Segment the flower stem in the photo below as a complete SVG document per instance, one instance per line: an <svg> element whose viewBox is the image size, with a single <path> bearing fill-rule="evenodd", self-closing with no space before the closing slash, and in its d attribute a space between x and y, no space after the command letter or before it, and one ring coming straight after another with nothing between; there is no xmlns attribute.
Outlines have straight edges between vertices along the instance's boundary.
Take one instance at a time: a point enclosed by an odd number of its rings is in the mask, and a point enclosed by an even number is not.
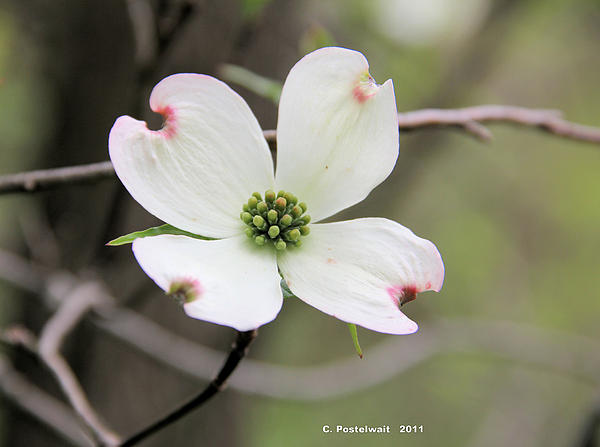
<svg viewBox="0 0 600 447"><path fill-rule="evenodd" d="M133 446L160 430L181 418L193 410L201 406L213 396L225 388L226 382L229 377L234 371L247 352L249 346L256 337L258 332L257 329L245 332L238 332L237 338L223 366L217 375L203 391L199 394L164 416L155 421L145 428L130 437L123 442L119 447L128 447Z"/></svg>

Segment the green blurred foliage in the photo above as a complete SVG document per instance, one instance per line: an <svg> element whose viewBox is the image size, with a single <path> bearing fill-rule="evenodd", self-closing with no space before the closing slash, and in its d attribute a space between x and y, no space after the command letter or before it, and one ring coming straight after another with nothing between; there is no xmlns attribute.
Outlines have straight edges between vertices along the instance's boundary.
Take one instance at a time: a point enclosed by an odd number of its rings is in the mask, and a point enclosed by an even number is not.
<svg viewBox="0 0 600 447"><path fill-rule="evenodd" d="M404 134L401 138L401 154L396 175L402 175L402 163L411 163L410 182L396 182L402 189L383 186L368 199L376 202L343 215L356 217L367 207L398 221L437 244L446 264L446 280L441 294L425 293L404 309L421 324L444 316L509 321L599 338L600 301L597 283L600 245L600 151L594 146L549 136L534 129L491 125L495 138L488 146L454 130L429 131L434 135ZM449 354L436 357L379 386L340 398L310 404L246 398L245 432L255 446L474 445L570 446L597 391L587 382L485 356ZM426 106L456 107L487 102L562 109L570 120L600 126L599 33L596 25L600 12L598 2L557 0L549 2L523 2L506 21L503 34L488 44L493 55L478 82L465 85L451 75L467 67L455 66L476 42L477 34L453 48L441 43L422 46L406 45L391 40L374 27L369 17L377 13L374 3L327 1L338 44L362 50L369 59L371 71L378 82L393 78L399 111ZM288 301L281 316L265 330L261 353L268 361L294 365L319 363L353 355L342 326L301 304ZM322 425L377 425L424 424L426 433L384 436L323 434ZM358 328L365 353L364 363L369 361L369 347L384 337ZM450 95L456 102L445 104L434 103L451 79L455 88Z"/></svg>
<svg viewBox="0 0 600 447"><path fill-rule="evenodd" d="M390 217L436 243L446 264L446 280L441 294L427 293L405 307L406 314L425 325L445 316L514 322L599 338L600 297L597 284L600 244L600 152L597 147L552 137L537 130L496 125L490 127L496 139L488 146L452 129L401 134L401 153L395 173L361 205L343 214L344 218L372 215ZM457 107L488 102L561 109L574 121L600 126L599 33L600 6L596 0L564 0L513 2L512 13L502 18L502 26L491 26L484 17L469 22L469 35L459 21L427 43L403 42L384 32L377 19L389 1L317 0L303 3L309 25L295 48L302 53L333 43L363 51L371 65L371 72L379 83L392 78L400 112L422 107ZM366 445L455 446L564 446L573 443L583 415L598 391L584 381L482 355L448 353L436 357L378 386L339 398L311 403L288 402L250 396L242 396L242 433L245 446L362 446ZM0 12L0 104L3 147L0 153L0 169L3 173L36 167L34 152L46 138L46 127L44 79L36 79L23 57L17 65L9 55L19 49L13 23ZM253 355L271 363L293 366L321 364L339 358L357 357L346 325L311 308L294 298L288 298L278 319L261 329ZM386 436L323 434L322 425L424 425L424 433ZM0 200L0 236L9 249L19 226L18 218L35 199L14 196ZM355 361L357 370L369 361L369 348L390 337L358 328L365 359ZM244 19L257 21L272 3L268 0L244 0L240 2ZM0 299L0 324L8 320L7 302ZM503 1L480 1L491 11ZM403 352L397 352L397 362L403 362ZM210 404L194 417L210 410ZM452 38L452 30L462 38Z"/></svg>
<svg viewBox="0 0 600 447"><path fill-rule="evenodd" d="M336 42L334 36L324 27L318 24L314 24L303 33L299 42L299 54L304 55L323 47L331 46L335 46Z"/></svg>
<svg viewBox="0 0 600 447"><path fill-rule="evenodd" d="M240 2L242 17L247 20L254 20L260 15L263 10L272 0L239 0Z"/></svg>

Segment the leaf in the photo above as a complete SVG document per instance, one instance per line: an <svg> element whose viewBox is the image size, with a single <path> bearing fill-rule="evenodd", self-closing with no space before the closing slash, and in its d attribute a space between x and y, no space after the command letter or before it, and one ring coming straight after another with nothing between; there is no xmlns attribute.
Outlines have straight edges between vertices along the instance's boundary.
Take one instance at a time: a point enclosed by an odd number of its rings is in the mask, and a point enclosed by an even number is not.
<svg viewBox="0 0 600 447"><path fill-rule="evenodd" d="M362 360L363 357L363 353L359 343L356 325L348 323L348 325L353 341L355 349L357 353Z"/></svg>
<svg viewBox="0 0 600 447"><path fill-rule="evenodd" d="M212 238L206 237L194 234L177 228L168 224L149 228L148 229L131 233L126 235L121 236L107 243L108 246L118 246L132 243L135 239L166 234L181 235L204 240L215 240Z"/></svg>
<svg viewBox="0 0 600 447"><path fill-rule="evenodd" d="M273 103L278 104L282 89L281 83L275 80L261 76L241 66L230 64L222 64L219 69L220 76L226 81L237 84L247 89L260 96L272 101Z"/></svg>
<svg viewBox="0 0 600 447"><path fill-rule="evenodd" d="M282 290L284 299L287 298L297 298L289 288L287 284L283 278L282 278L280 282L280 286Z"/></svg>

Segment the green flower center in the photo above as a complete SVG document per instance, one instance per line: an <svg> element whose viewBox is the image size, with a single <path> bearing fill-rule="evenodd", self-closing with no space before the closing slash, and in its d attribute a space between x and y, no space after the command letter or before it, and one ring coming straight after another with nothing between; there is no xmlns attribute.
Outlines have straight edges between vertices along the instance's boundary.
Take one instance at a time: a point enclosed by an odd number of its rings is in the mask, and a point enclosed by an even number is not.
<svg viewBox="0 0 600 447"><path fill-rule="evenodd" d="M255 191L244 206L240 218L247 226L246 235L254 240L257 245L261 246L271 242L277 250L284 250L289 246L301 246L301 237L309 234L310 230L308 226L311 217L305 214L308 206L303 202L298 203L296 196L288 192L280 191L276 194L271 190L267 190L263 199L260 193Z"/></svg>

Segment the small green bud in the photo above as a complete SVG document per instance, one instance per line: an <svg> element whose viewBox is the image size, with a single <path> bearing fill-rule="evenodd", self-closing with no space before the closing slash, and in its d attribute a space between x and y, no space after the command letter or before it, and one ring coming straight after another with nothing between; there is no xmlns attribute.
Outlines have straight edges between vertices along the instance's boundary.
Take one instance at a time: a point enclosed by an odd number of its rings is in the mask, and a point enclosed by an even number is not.
<svg viewBox="0 0 600 447"><path fill-rule="evenodd" d="M254 216L252 221L255 226L260 229L264 229L266 227L266 223L263 217L259 215L255 215L257 216Z"/></svg>
<svg viewBox="0 0 600 447"><path fill-rule="evenodd" d="M278 214L276 210L270 209L267 214L267 218L270 224L274 224L277 222L278 218Z"/></svg>
<svg viewBox="0 0 600 447"><path fill-rule="evenodd" d="M288 234L288 238L292 241L296 241L300 238L301 234L299 230L296 228L291 230L286 234Z"/></svg>
<svg viewBox="0 0 600 447"><path fill-rule="evenodd" d="M280 233L280 229L278 226L274 225L270 227L268 231L268 234L271 239L275 239Z"/></svg>
<svg viewBox="0 0 600 447"><path fill-rule="evenodd" d="M291 193L287 192L286 192L283 197L285 198L287 202L293 204L297 203L297 199L295 195Z"/></svg>
<svg viewBox="0 0 600 447"><path fill-rule="evenodd" d="M264 201L260 193L254 192L247 202L241 206L243 210L240 214L240 218L247 226L244 233L259 246L273 244L278 251L285 250L288 246L297 247L301 245L300 238L309 234L310 230L307 225L311 220L310 216L306 215L307 206L305 202L299 202L298 198L292 193L281 190L276 194L273 190L269 189L264 192Z"/></svg>
<svg viewBox="0 0 600 447"><path fill-rule="evenodd" d="M298 239L300 240L295 241L294 245L296 246L294 247L300 247L302 244L302 240Z"/></svg>
<svg viewBox="0 0 600 447"><path fill-rule="evenodd" d="M276 209L280 211L284 211L287 205L287 202L285 198L284 197L280 197L276 199L274 205Z"/></svg>
<svg viewBox="0 0 600 447"><path fill-rule="evenodd" d="M286 214L283 216L282 216L279 222L280 226L285 227L290 226L293 220L292 215Z"/></svg>
<svg viewBox="0 0 600 447"><path fill-rule="evenodd" d="M272 190L267 190L265 193L265 201L271 203L275 200L276 196L275 192Z"/></svg>
<svg viewBox="0 0 600 447"><path fill-rule="evenodd" d="M268 206L266 202L262 201L257 204L257 209L259 213L264 213L268 210Z"/></svg>
<svg viewBox="0 0 600 447"><path fill-rule="evenodd" d="M294 218L297 218L301 216L303 212L300 206L296 205L291 209L291 213Z"/></svg>

